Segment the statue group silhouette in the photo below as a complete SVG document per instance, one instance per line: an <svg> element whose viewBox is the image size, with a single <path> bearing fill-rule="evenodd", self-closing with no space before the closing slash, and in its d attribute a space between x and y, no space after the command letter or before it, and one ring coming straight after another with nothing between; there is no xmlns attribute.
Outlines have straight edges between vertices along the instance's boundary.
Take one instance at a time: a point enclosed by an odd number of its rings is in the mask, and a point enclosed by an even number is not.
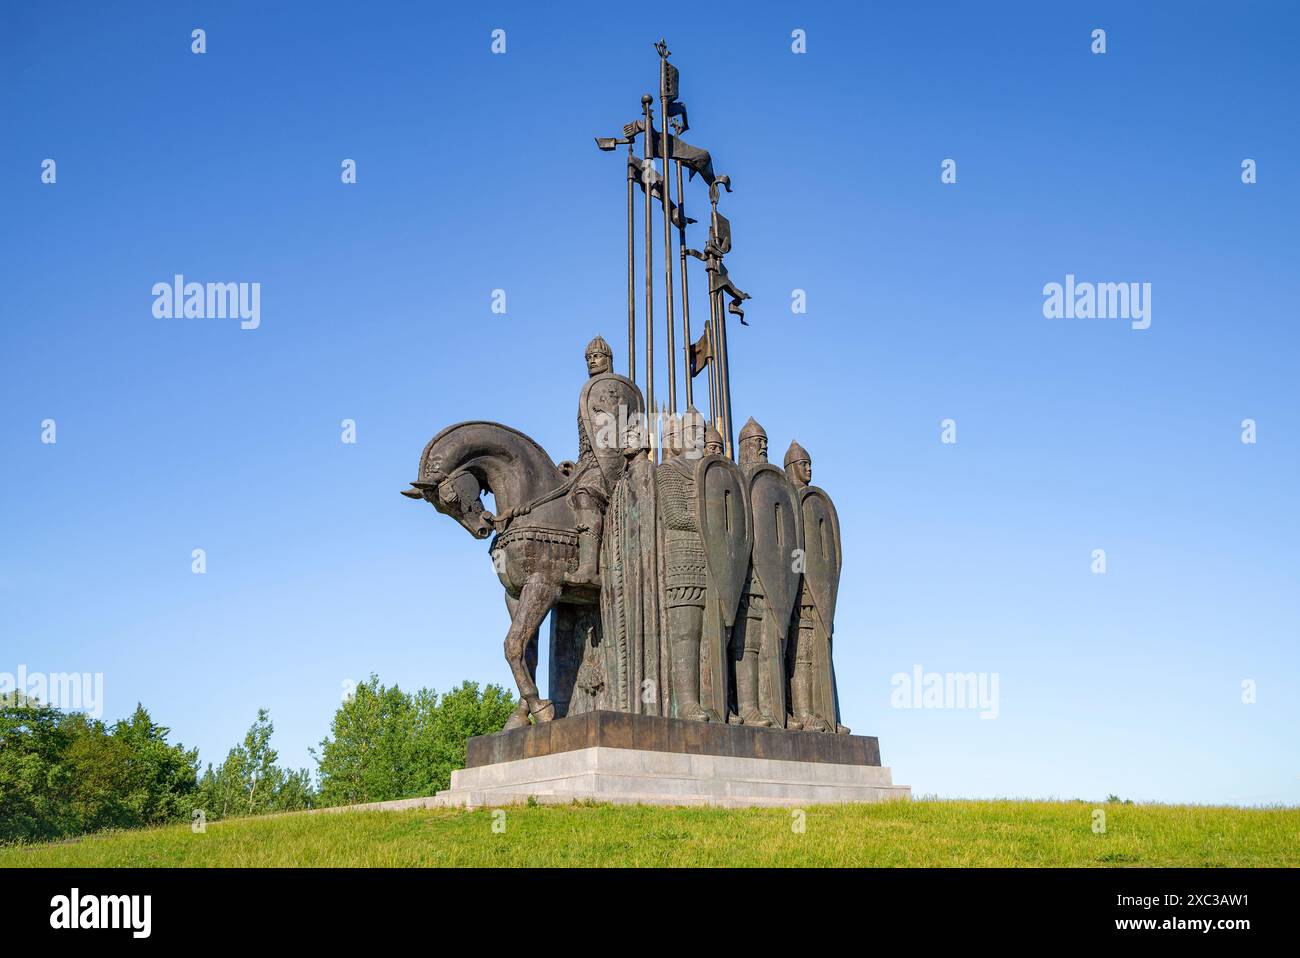
<svg viewBox="0 0 1300 958"><path fill-rule="evenodd" d="M557 464L527 435L497 423L470 421L446 428L426 445L408 498L425 500L482 540L493 536L489 550L512 616L504 649L521 697L506 729L600 708L698 721L843 734L832 655L835 603L843 558L835 504L812 480L811 455L792 441L780 469L768 461L768 436L752 417L739 433L738 462L725 455L722 435L695 410L663 416L658 437L649 426L643 396L634 382L613 372L612 349L599 335L584 350L588 376L579 397L577 460ZM551 614L550 699L541 699L536 683L538 633L546 615ZM491 513L481 499L490 491L498 511Z"/></svg>

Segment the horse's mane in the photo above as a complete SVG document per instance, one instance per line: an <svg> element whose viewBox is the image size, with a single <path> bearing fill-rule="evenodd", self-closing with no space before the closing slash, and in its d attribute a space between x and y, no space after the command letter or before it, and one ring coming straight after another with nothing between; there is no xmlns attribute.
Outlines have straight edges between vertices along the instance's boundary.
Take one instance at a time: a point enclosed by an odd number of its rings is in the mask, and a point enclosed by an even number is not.
<svg viewBox="0 0 1300 958"><path fill-rule="evenodd" d="M497 422L484 420L472 420L459 422L445 428L435 435L426 445L421 460L422 464L430 449L451 433L464 427L486 425L508 432L523 440L531 446L548 462L554 467L554 462L544 448L529 436L517 429Z"/></svg>
<svg viewBox="0 0 1300 958"><path fill-rule="evenodd" d="M560 469L542 446L521 431L499 423L485 420L473 420L454 424L440 431L424 448L419 463L419 471L422 479L435 449L444 442L455 442L454 436L459 430L472 428L485 429L502 434L502 441L507 445L518 444L517 454L526 459L532 458L536 468L546 471L546 480L558 483L561 479ZM535 480L543 479L542 474L536 474ZM494 489L494 494L500 495L501 490Z"/></svg>

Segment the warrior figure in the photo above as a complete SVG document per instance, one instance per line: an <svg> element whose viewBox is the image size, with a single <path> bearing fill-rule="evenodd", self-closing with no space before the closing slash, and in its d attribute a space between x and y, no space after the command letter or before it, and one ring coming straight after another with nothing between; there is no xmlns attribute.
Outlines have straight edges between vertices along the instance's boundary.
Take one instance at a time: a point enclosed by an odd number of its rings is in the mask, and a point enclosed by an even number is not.
<svg viewBox="0 0 1300 958"><path fill-rule="evenodd" d="M788 719L789 727L812 731L849 733L849 729L838 721L838 700L831 654L830 632L834 624L820 620L806 563L799 581L798 600L790 634L791 647L788 652L788 662L792 716ZM829 504L824 492L811 486L812 470L810 454L796 440L792 442L783 460L787 477L799 492L801 503L808 499L808 490ZM809 543L809 527L804 526L804 548L825 549L825 555L838 554L838 525L836 521L823 534L834 538L824 543ZM834 562L816 562L813 572L825 579L833 579L832 593L837 587L839 571Z"/></svg>
<svg viewBox="0 0 1300 958"><path fill-rule="evenodd" d="M705 443L702 416L692 408L682 417L669 415L664 431L663 460L655 471L658 507L663 532L666 601L672 665L672 713L676 718L720 722L722 717L702 705L700 700L701 640L707 583L705 550L697 514L695 466Z"/></svg>
<svg viewBox="0 0 1300 958"><path fill-rule="evenodd" d="M599 556L604 513L617 472L612 473L607 464L600 461L597 454L599 424L595 423L586 405L588 389L584 389L578 414L578 437L579 453L568 497L577 519L579 555L577 571L566 575L566 580L575 584L597 584L599 580ZM589 380L612 373L612 349L602 337L598 335L586 346L585 355Z"/></svg>
<svg viewBox="0 0 1300 958"><path fill-rule="evenodd" d="M812 705L812 693L814 666L813 650L814 644L815 612L811 590L801 574L795 619L791 631L791 647L788 651L788 665L790 681L792 714L789 720L789 727L809 731L828 731L830 727L826 719L815 714ZM787 476L798 491L810 486L812 476L810 456L798 442L792 441L783 461Z"/></svg>
<svg viewBox="0 0 1300 958"><path fill-rule="evenodd" d="M759 702L759 682L765 600L763 585L751 564L742 592L735 626L731 635L730 652L735 668L736 703L738 715L730 718L734 724L770 726L774 723L761 712ZM741 431L739 437L740 467L748 477L757 466L767 463L768 439L765 430L751 417Z"/></svg>

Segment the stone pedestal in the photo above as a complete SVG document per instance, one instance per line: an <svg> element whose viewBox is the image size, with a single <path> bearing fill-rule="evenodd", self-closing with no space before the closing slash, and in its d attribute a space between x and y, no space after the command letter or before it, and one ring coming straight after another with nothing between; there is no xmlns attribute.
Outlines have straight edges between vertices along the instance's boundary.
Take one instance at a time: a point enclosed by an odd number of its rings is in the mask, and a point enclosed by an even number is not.
<svg viewBox="0 0 1300 958"><path fill-rule="evenodd" d="M451 787L425 803L471 807L520 803L531 797L542 803L566 803L576 800L664 805L785 806L872 801L910 797L910 787L893 785L889 768L881 767L876 737L731 726L611 712L594 712L470 740L466 768L453 772Z"/></svg>

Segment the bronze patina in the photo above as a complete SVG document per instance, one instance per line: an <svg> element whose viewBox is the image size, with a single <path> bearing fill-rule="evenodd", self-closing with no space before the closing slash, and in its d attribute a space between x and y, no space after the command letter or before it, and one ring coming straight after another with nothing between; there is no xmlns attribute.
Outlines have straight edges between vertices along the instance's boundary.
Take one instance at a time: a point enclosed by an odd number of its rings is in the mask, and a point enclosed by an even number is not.
<svg viewBox="0 0 1300 958"><path fill-rule="evenodd" d="M614 372L614 351L599 334L584 350L587 378L578 396L576 460L556 464L536 442L511 427L477 420L445 428L426 445L407 497L428 502L481 540L492 536L489 551L512 617L504 648L521 700L506 729L589 712L610 711L718 724L722 735L741 735L726 725L847 734L840 720L833 658L834 616L842 563L839 520L830 496L812 483L811 456L792 441L781 469L768 462L768 434L750 417L733 448L726 319L743 316L744 293L731 281L723 260L732 250L732 224L717 211L721 190L732 190L730 177L715 175L711 154L680 139L688 127L679 94L680 77L663 40L658 42L660 128L656 128L652 95L641 97L639 118L624 125L622 137L596 138L602 151L626 145L628 377ZM667 406L656 407L652 221L657 212L663 224ZM645 192L643 234L645 316L644 393L635 381L636 281L634 182ZM708 185L711 213L702 252L687 248L683 169ZM709 310L701 335L693 341L687 279L687 254L704 263ZM538 629L551 614L550 699L541 699L536 682ZM677 413L676 319L681 316L685 410ZM692 380L708 371L708 416L695 409ZM676 311L671 227L676 227L681 309ZM496 514L484 507L483 494L494 496Z"/></svg>

